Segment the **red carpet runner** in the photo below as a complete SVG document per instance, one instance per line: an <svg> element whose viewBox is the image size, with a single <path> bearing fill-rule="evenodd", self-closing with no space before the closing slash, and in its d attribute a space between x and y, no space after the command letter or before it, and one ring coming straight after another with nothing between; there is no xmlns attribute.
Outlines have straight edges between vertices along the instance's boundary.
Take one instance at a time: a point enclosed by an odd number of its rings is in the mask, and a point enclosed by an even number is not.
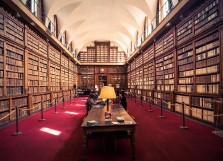
<svg viewBox="0 0 223 161"><path fill-rule="evenodd" d="M19 136L12 136L11 134L15 132L15 124L9 126L4 128L0 129L0 160L3 161L81 161L83 152L82 147L82 130L80 126L86 114L85 102L87 98L79 98L75 104L70 105L70 101L66 102L66 108L62 109L62 104L57 106L58 114L53 114L54 108L52 108L44 112L45 121L39 123L40 113L19 122L19 131L24 132ZM149 105L143 104L143 108L139 107L139 101L137 105L132 101L128 100L128 110L130 115L134 116L135 120L138 124L136 130L136 161L223 161L223 138L211 133L215 129L186 119L186 125L190 128L186 130L178 128L182 123L182 118L175 114L165 111L163 113L167 118L159 118L160 113L160 109L156 107L151 107L154 111L153 113L147 112ZM131 151L129 139L121 139L117 141L117 147L116 152L104 152L103 148L103 143L101 139L89 140L88 161L131 161ZM44 128L47 130L47 128L59 133L52 134L39 130Z"/></svg>

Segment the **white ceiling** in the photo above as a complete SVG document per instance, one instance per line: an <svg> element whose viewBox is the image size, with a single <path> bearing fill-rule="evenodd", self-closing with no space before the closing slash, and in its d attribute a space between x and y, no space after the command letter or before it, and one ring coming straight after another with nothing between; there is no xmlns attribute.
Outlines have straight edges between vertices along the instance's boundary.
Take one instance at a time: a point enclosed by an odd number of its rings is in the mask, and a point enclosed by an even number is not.
<svg viewBox="0 0 223 161"><path fill-rule="evenodd" d="M52 20L54 15L56 15L58 20L58 24L59 30L62 34L66 30L67 38L68 43L73 42L73 48L79 51L84 49L88 45L94 41L110 41L117 44L125 52L130 49L131 43L136 41L136 36L137 32L142 33L144 24L144 20L146 16L151 19L155 17L157 0L45 0L45 11L48 17Z"/></svg>

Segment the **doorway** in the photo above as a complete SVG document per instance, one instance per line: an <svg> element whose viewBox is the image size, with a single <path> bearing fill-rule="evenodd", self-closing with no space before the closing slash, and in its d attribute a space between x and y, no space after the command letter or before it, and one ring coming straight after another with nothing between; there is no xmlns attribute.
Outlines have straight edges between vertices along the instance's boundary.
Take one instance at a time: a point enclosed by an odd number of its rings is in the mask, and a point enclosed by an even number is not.
<svg viewBox="0 0 223 161"><path fill-rule="evenodd" d="M98 76L99 84L99 88L100 90L103 86L107 86L107 76L101 75L102 76Z"/></svg>

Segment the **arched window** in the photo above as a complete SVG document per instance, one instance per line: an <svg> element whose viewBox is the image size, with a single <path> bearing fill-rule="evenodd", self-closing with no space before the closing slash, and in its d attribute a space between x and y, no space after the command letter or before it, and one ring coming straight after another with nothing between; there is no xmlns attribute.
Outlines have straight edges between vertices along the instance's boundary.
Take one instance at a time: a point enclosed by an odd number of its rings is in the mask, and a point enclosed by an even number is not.
<svg viewBox="0 0 223 161"><path fill-rule="evenodd" d="M158 15L157 16L158 20L157 20L159 23L169 14L173 7L173 1L171 0L159 0L157 4L158 5L157 10L158 10L157 13Z"/></svg>

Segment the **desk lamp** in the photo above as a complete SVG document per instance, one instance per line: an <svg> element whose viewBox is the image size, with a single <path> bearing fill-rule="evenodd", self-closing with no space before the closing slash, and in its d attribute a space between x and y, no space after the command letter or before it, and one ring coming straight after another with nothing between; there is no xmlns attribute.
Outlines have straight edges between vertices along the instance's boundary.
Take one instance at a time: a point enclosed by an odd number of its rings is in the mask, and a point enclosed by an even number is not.
<svg viewBox="0 0 223 161"><path fill-rule="evenodd" d="M114 88L114 87L107 86L103 86L101 89L101 91L99 97L99 98L103 99L107 99L107 111L109 111L109 99L113 99L116 98L116 94Z"/></svg>

